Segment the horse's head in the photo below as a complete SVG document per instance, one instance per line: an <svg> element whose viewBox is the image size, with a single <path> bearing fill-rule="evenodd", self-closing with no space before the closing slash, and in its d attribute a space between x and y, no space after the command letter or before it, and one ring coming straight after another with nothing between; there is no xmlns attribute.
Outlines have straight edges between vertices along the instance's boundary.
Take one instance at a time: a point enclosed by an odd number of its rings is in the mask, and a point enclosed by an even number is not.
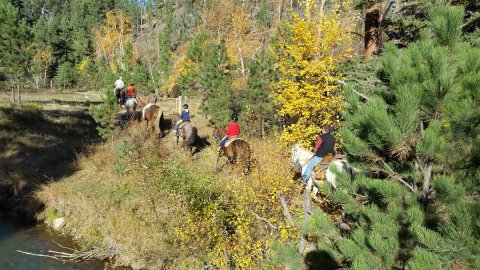
<svg viewBox="0 0 480 270"><path fill-rule="evenodd" d="M143 109L147 104L143 98L139 95L137 95L138 107L139 109Z"/></svg>
<svg viewBox="0 0 480 270"><path fill-rule="evenodd" d="M313 153L308 150L301 145L299 144L295 144L292 148L291 161L291 165L294 167L300 168L304 166L309 160L312 157Z"/></svg>
<svg viewBox="0 0 480 270"><path fill-rule="evenodd" d="M175 127L176 124L181 118L179 114L175 112L175 113L172 114L172 127Z"/></svg>

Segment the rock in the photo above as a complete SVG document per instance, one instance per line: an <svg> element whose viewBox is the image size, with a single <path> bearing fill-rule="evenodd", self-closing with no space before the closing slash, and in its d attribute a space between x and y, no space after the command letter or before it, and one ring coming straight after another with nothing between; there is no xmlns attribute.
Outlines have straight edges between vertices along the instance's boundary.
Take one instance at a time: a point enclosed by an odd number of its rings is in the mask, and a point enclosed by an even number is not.
<svg viewBox="0 0 480 270"><path fill-rule="evenodd" d="M62 218L56 218L53 222L53 229L57 230L57 231L61 229L65 224L66 223L64 217L60 217Z"/></svg>

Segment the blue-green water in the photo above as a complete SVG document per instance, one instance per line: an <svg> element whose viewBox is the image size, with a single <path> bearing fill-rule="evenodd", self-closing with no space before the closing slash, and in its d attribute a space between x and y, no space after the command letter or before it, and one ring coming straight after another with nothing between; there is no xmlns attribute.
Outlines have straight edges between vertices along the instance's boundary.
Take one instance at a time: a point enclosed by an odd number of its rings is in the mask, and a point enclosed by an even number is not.
<svg viewBox="0 0 480 270"><path fill-rule="evenodd" d="M59 236L44 225L26 222L11 214L0 211L0 270L90 270L105 269L104 263L98 261L94 261L75 263L63 263L51 258L39 257L23 254L16 251L19 250L39 254L49 254L47 250L65 251L52 241L55 241L66 247L72 247L74 244L70 238Z"/></svg>

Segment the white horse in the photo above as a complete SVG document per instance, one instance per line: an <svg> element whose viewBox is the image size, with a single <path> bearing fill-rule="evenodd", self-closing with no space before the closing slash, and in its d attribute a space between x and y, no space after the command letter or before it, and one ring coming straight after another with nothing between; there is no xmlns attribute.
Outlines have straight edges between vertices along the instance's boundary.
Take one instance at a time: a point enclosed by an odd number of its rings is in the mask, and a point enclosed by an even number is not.
<svg viewBox="0 0 480 270"><path fill-rule="evenodd" d="M129 116L133 115L133 114L136 110L137 105L137 101L136 98L132 97L131 98L127 98L127 99L124 105L127 111L127 113Z"/></svg>
<svg viewBox="0 0 480 270"><path fill-rule="evenodd" d="M341 172L345 173L351 177L358 173L358 169L353 168L349 166L348 162L344 159L338 160L339 159L331 161L325 173L325 179L335 188L337 187L336 182L336 176L335 172ZM292 149L291 163L293 167L301 169L302 175L305 171L308 163L313 156L313 152L312 152L298 144L295 144ZM313 191L316 195L318 192L318 188L313 185L315 180L314 177L315 173L313 171L307 181L306 189L313 189Z"/></svg>

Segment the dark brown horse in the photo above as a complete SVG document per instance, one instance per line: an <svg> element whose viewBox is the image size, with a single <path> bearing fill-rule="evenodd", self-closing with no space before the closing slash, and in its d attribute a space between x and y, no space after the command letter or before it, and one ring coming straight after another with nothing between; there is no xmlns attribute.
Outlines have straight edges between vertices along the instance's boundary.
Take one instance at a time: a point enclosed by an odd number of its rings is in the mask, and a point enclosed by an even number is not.
<svg viewBox="0 0 480 270"><path fill-rule="evenodd" d="M238 164L243 166L244 173L248 173L250 171L251 161L251 151L248 143L243 139L238 138L230 143L230 144L219 151L217 158L216 165L217 171L219 170L218 166L218 162L221 157L225 155L231 164ZM218 127L220 128L215 128L213 136L218 143L226 134L225 129Z"/></svg>
<svg viewBox="0 0 480 270"><path fill-rule="evenodd" d="M143 98L139 96L137 99L139 103L139 107L142 111L142 115L141 119L146 122L146 127L147 131L153 131L155 135L161 138L163 135L161 127L161 123L163 118L163 113L160 109L160 107L154 104L150 104L146 102Z"/></svg>
<svg viewBox="0 0 480 270"><path fill-rule="evenodd" d="M125 97L125 91L122 87L122 89L115 89L115 94L117 101L117 102L119 105L123 104Z"/></svg>
<svg viewBox="0 0 480 270"><path fill-rule="evenodd" d="M190 122L185 122L180 124L180 126L178 130L178 136L177 134L176 139L177 145L179 141L179 137L182 137L184 142L184 147L185 145L189 149L191 154L193 155L192 149L198 132L197 133L197 128L193 126ZM181 118L179 114L174 112L172 120L172 127L174 127L177 122L181 120Z"/></svg>

